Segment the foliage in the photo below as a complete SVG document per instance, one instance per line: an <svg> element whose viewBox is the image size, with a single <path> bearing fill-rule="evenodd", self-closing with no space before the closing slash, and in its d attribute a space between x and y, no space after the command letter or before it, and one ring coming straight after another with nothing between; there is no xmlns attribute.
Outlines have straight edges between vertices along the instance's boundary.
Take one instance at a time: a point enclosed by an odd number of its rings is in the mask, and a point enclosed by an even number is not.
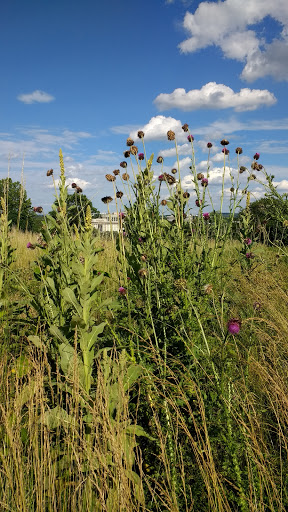
<svg viewBox="0 0 288 512"><path fill-rule="evenodd" d="M88 204L91 210L92 217L96 218L100 216L100 213L97 208L94 207L91 202L86 195L82 193L78 194L75 188L75 192L72 194L67 194L66 200L67 208L67 213L69 220L69 225L73 226L74 223L78 228L85 225L85 214ZM49 214L51 217L56 218L56 209L54 209L59 207L58 199L56 199L53 206L54 206L53 210Z"/></svg>
<svg viewBox="0 0 288 512"><path fill-rule="evenodd" d="M27 197L27 193L20 182L13 182L11 178L8 178L0 180L0 197L4 197L6 193L7 199L7 204L8 220L11 221L11 226L16 226L23 231L27 230L36 232L40 231L40 224L38 216L33 210L30 199Z"/></svg>

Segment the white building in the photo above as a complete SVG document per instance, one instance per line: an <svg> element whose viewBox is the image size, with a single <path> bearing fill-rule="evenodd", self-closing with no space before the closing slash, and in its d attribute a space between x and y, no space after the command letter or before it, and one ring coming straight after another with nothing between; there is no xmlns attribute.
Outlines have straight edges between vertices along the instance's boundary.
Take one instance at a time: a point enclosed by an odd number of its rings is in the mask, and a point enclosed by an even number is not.
<svg viewBox="0 0 288 512"><path fill-rule="evenodd" d="M96 218L92 219L92 227L98 230L103 233L107 232L111 232L111 230L114 232L119 232L119 219L117 213L111 213L110 215L107 213L102 213L99 218Z"/></svg>

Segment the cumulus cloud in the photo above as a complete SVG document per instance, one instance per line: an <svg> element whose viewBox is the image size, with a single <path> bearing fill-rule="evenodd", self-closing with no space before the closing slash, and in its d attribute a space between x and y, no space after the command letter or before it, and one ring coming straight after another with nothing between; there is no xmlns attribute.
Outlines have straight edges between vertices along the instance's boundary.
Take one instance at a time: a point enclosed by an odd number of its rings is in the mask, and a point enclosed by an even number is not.
<svg viewBox="0 0 288 512"><path fill-rule="evenodd" d="M39 103L49 103L51 102L56 98L51 95L43 91L39 90L35 90L34 92L26 94L21 94L17 96L17 99L22 102L26 104Z"/></svg>
<svg viewBox="0 0 288 512"><path fill-rule="evenodd" d="M201 1L194 13L187 12L183 21L183 27L188 33L188 37L179 46L181 52L188 53L214 45L221 49L225 57L238 60L244 63L242 78L249 81L269 75L281 80L288 80L288 70L287 66L288 56L288 0L244 0L225 0L220 2ZM279 23L279 31L276 38L270 43L265 40L263 33L257 30L257 25L268 15Z"/></svg>
<svg viewBox="0 0 288 512"><path fill-rule="evenodd" d="M183 137L182 125L181 121L175 119L171 117L167 117L160 115L152 118L150 120L147 124L139 128L139 129L144 131L145 135L145 140L156 140L167 139L167 131L171 130L175 132L176 136L181 138L183 141L184 135ZM133 130L129 135L135 140L137 137L137 130Z"/></svg>
<svg viewBox="0 0 288 512"><path fill-rule="evenodd" d="M165 110L173 108L178 108L185 111L197 110L205 108L210 109L216 109L233 108L237 111L250 111L255 110L263 105L270 106L276 103L276 99L273 93L266 90L243 88L239 92L235 92L229 87L223 84L218 84L215 82L209 82L200 89L191 90L187 92L182 88L177 88L171 94L162 93L155 98L154 102L159 110Z"/></svg>

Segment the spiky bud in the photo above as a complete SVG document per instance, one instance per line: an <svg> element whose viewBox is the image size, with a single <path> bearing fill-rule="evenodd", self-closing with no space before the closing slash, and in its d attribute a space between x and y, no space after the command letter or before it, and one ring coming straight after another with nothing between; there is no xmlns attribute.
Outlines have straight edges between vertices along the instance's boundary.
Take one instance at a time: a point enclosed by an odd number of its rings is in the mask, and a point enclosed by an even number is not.
<svg viewBox="0 0 288 512"><path fill-rule="evenodd" d="M129 158L130 154L130 150L125 150L123 153L123 154L125 158Z"/></svg>
<svg viewBox="0 0 288 512"><path fill-rule="evenodd" d="M203 173L198 173L197 176L197 180L199 180L199 181L203 179L204 177Z"/></svg>
<svg viewBox="0 0 288 512"><path fill-rule="evenodd" d="M145 135L143 131L141 130L139 130L137 134L138 138L140 138L140 139L144 138L144 134Z"/></svg>
<svg viewBox="0 0 288 512"><path fill-rule="evenodd" d="M236 154L242 154L243 151L241 147L237 147L235 150Z"/></svg>
<svg viewBox="0 0 288 512"><path fill-rule="evenodd" d="M116 197L120 199L123 197L123 192L121 191L117 191L116 193Z"/></svg>
<svg viewBox="0 0 288 512"><path fill-rule="evenodd" d="M127 162L123 161L120 163L120 165L122 168L126 168L127 166Z"/></svg>
<svg viewBox="0 0 288 512"><path fill-rule="evenodd" d="M162 156L158 156L157 161L157 163L163 163L164 160Z"/></svg>
<svg viewBox="0 0 288 512"><path fill-rule="evenodd" d="M131 149L131 154L135 156L137 155L138 151L138 150L137 146L133 146L135 145L131 146L130 151Z"/></svg>
<svg viewBox="0 0 288 512"><path fill-rule="evenodd" d="M127 137L126 145L129 146L133 146L134 142L134 140L133 139L129 137L128 139Z"/></svg>
<svg viewBox="0 0 288 512"><path fill-rule="evenodd" d="M113 174L116 176L120 174L120 170L118 169L116 170L115 171L114 169Z"/></svg>
<svg viewBox="0 0 288 512"><path fill-rule="evenodd" d="M130 177L128 173L123 173L122 175L122 179L125 181L128 181Z"/></svg>
<svg viewBox="0 0 288 512"><path fill-rule="evenodd" d="M117 179L116 178L115 176L110 174L106 174L105 177L107 180L107 181L112 182L113 182Z"/></svg>
<svg viewBox="0 0 288 512"><path fill-rule="evenodd" d="M49 176L53 175L53 169L51 169L47 171L46 175Z"/></svg>
<svg viewBox="0 0 288 512"><path fill-rule="evenodd" d="M111 202L112 200L113 202L113 198L109 196L104 196L106 197L101 198L101 201L105 204L107 204Z"/></svg>
<svg viewBox="0 0 288 512"><path fill-rule="evenodd" d="M167 137L169 141L171 141L175 140L175 133L171 130L170 129L167 133Z"/></svg>
<svg viewBox="0 0 288 512"><path fill-rule="evenodd" d="M182 130L185 132L188 132L189 127L187 123L186 123L182 126Z"/></svg>
<svg viewBox="0 0 288 512"><path fill-rule="evenodd" d="M174 167L171 171L172 174L176 174L177 173L177 169L175 168Z"/></svg>
<svg viewBox="0 0 288 512"><path fill-rule="evenodd" d="M220 143L220 144L224 146L229 145L229 141L226 139L222 139Z"/></svg>

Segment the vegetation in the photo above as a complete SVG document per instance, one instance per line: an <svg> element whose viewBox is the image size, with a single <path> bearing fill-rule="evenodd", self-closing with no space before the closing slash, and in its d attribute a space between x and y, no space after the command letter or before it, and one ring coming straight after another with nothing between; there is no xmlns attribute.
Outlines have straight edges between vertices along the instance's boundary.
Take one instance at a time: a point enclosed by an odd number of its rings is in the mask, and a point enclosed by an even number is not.
<svg viewBox="0 0 288 512"><path fill-rule="evenodd" d="M96 218L100 216L100 212L92 204L91 200L89 200L87 196L81 192L77 192L76 187L73 194L68 194L66 200L67 209L67 213L70 225L75 224L78 228L85 225L85 213L88 206L90 207L92 216ZM56 218L55 207L58 208L58 200L56 199L54 203L54 209L48 214L54 218Z"/></svg>
<svg viewBox="0 0 288 512"><path fill-rule="evenodd" d="M92 232L90 203L81 208L82 222L72 220L62 155L60 150L60 183L52 213L46 216L41 235L24 240L9 229L8 213L2 198L1 235L1 309L2 356L0 366L0 460L1 464L0 501L3 510L106 512L286 511L288 507L287 483L288 477L287 453L288 335L287 253L283 241L272 240L275 247L266 247L255 228L249 189L252 174L247 171L244 192L239 190L239 173L231 178L229 217L223 218L224 178L229 168L228 141L222 140L224 165L220 210L215 212L209 186L209 151L206 175L196 172L192 135L184 124L191 147L191 174L196 194L197 215L191 215L191 197L181 184L180 164L168 174L163 169L163 157L147 159L143 131L137 135L143 144L143 153L128 139L129 174L136 176L133 181L129 179L127 162L121 162L124 172L105 176L112 188L120 225L120 233L109 241ZM275 210L278 222L284 224L287 199L279 195L266 171L262 169L266 191L282 207ZM168 139L177 146L174 132L168 131ZM108 206L113 197L107 196L102 201ZM155 180L156 164L160 174ZM129 201L122 203L124 192Z"/></svg>
<svg viewBox="0 0 288 512"><path fill-rule="evenodd" d="M39 232L41 229L41 217L32 209L31 200L27 197L27 193L23 185L19 181L13 182L11 178L8 178L0 180L0 197L7 197L7 203L8 221L10 221L11 225L16 227L24 231L26 230L34 232Z"/></svg>

